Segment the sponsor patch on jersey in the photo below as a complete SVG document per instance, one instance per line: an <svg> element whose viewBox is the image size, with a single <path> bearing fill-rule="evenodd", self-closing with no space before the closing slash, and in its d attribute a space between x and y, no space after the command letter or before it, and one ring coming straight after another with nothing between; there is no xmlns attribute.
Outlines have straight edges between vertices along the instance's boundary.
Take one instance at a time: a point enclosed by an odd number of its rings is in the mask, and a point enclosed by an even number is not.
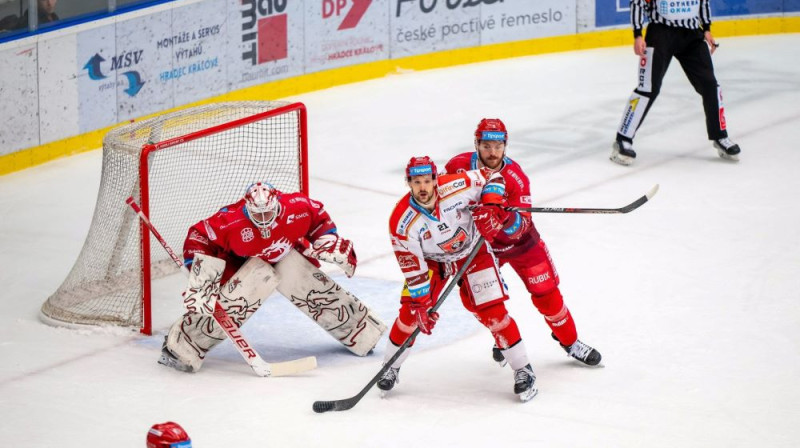
<svg viewBox="0 0 800 448"><path fill-rule="evenodd" d="M463 228L459 227L456 232L452 237L445 241L437 244L445 253L456 253L463 249L468 237L467 232Z"/></svg>
<svg viewBox="0 0 800 448"><path fill-rule="evenodd" d="M217 239L217 237L212 227L208 222L209 221L205 220L203 222L207 233L211 241L212 240L213 241Z"/></svg>
<svg viewBox="0 0 800 448"><path fill-rule="evenodd" d="M463 206L463 202L464 201L460 200L447 207L442 210L442 213L447 213L461 206Z"/></svg>
<svg viewBox="0 0 800 448"><path fill-rule="evenodd" d="M503 297L503 290L497 274L493 268L487 268L467 275L467 280L476 306L481 305Z"/></svg>
<svg viewBox="0 0 800 448"><path fill-rule="evenodd" d="M307 212L303 212L305 213L297 214L292 214L287 216L286 223L289 224L297 220L308 217L309 213Z"/></svg>
<svg viewBox="0 0 800 448"><path fill-rule="evenodd" d="M419 270L420 266L416 256L412 254L399 254L398 252L397 257L398 263L400 267L403 272L411 272Z"/></svg>
<svg viewBox="0 0 800 448"><path fill-rule="evenodd" d="M531 205L532 204L532 200L531 196L527 195L523 196L520 196L519 200L521 202L519 203Z"/></svg>
<svg viewBox="0 0 800 448"><path fill-rule="evenodd" d="M397 229L397 233L403 235L407 234L408 227L417 213L416 211L409 207L404 213L399 221L399 224Z"/></svg>
<svg viewBox="0 0 800 448"><path fill-rule="evenodd" d="M423 240L428 240L432 238L432 235L430 231L429 230L425 230L425 231L422 235Z"/></svg>
<svg viewBox="0 0 800 448"><path fill-rule="evenodd" d="M193 229L190 234L189 238L187 239L191 240L199 242L199 243L207 245L209 241L206 237L201 234L196 230Z"/></svg>
<svg viewBox="0 0 800 448"><path fill-rule="evenodd" d="M524 188L524 182L517 173L511 170L505 170L504 172L508 173L515 181L519 186L521 189Z"/></svg>
<svg viewBox="0 0 800 448"><path fill-rule="evenodd" d="M254 238L254 233L252 229L248 227L241 230L241 237L243 242L249 242L253 240Z"/></svg>
<svg viewBox="0 0 800 448"><path fill-rule="evenodd" d="M464 178L460 178L448 182L438 187L438 191L440 198L444 198L466 187L467 183Z"/></svg>

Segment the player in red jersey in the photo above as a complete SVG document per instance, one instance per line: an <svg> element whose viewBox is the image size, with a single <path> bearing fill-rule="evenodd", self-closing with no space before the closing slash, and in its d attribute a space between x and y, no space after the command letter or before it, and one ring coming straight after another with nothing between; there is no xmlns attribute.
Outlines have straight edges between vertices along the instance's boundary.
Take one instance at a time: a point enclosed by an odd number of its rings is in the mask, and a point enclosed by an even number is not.
<svg viewBox="0 0 800 448"><path fill-rule="evenodd" d="M283 193L266 183L257 183L248 187L245 196L236 203L225 206L212 216L197 223L190 228L184 244L184 260L190 271L188 287L184 294L184 302L187 312L173 324L166 338L159 363L184 371L193 372L199 369L207 352L226 337L218 326L212 316L217 300L240 327L261 305L280 282L272 266L280 262L296 248L318 266L317 259L339 265L348 276L352 276L356 267L357 259L351 242L338 236L336 226L320 202L311 199L301 193Z"/></svg>
<svg viewBox="0 0 800 448"><path fill-rule="evenodd" d="M530 212L507 212L502 218L504 223L502 231L498 232L492 242L492 249L501 266L508 263L524 282L534 305L543 316L554 337L570 356L588 365L598 365L602 359L600 353L578 339L576 326L558 288L559 278L547 248L532 220ZM446 165L446 172L451 173L480 169L487 173L500 173L505 180L506 205L517 207L531 207L530 181L519 165L505 155L509 135L504 124L500 119L482 119L475 130L475 151L462 153L452 158ZM502 365L506 364L502 352L494 347L493 358Z"/></svg>

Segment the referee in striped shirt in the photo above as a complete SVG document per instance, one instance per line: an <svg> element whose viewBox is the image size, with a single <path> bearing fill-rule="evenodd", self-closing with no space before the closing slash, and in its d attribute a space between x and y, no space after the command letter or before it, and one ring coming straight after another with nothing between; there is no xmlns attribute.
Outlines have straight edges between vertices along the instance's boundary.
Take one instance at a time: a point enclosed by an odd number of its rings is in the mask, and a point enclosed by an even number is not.
<svg viewBox="0 0 800 448"><path fill-rule="evenodd" d="M739 147L728 138L721 92L715 76L711 56L718 46L710 31L711 23L709 0L630 0L634 40L634 53L641 58L638 68L638 84L626 105L617 133L610 160L623 165L631 165L636 157L632 144L635 134L659 94L663 78L673 57L677 59L693 87L702 97L708 137L722 159L738 161ZM649 20L645 38L642 32L645 13Z"/></svg>

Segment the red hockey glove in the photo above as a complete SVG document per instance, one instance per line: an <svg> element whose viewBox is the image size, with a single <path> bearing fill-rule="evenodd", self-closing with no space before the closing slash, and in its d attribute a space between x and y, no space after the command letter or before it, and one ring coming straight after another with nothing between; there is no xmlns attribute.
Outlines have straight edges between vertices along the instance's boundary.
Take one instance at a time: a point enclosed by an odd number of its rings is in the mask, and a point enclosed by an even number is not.
<svg viewBox="0 0 800 448"><path fill-rule="evenodd" d="M476 226L479 232L489 243L493 242L496 235L502 230L507 212L498 206L485 205L474 208L471 212Z"/></svg>
<svg viewBox="0 0 800 448"><path fill-rule="evenodd" d="M424 296L413 299L405 297L403 301L408 303L412 314L416 318L417 325L421 332L427 335L430 335L439 317L437 312L429 312L432 305L430 295Z"/></svg>
<svg viewBox="0 0 800 448"><path fill-rule="evenodd" d="M309 256L316 259L338 265L345 273L349 277L353 276L357 263L357 257L351 241L340 237L335 234L326 234L321 236L315 241L310 248L303 252L303 255Z"/></svg>

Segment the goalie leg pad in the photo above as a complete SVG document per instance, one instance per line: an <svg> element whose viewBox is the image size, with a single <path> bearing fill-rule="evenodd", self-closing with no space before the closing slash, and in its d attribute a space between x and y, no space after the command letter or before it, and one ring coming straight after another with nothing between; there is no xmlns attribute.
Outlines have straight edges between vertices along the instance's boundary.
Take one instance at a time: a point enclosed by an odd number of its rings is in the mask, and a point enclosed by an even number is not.
<svg viewBox="0 0 800 448"><path fill-rule="evenodd" d="M294 305L353 353L360 356L365 356L373 349L387 328L380 318L355 296L340 286L324 273L311 264L306 258L296 251L292 251L274 266L281 280L277 290L291 301Z"/></svg>
<svg viewBox="0 0 800 448"><path fill-rule="evenodd" d="M253 314L272 293L280 281L280 277L271 265L256 257L249 259L220 289L219 303L239 328ZM212 316L203 315L199 313L188 312L170 327L166 342L167 349L181 362L192 367L193 371L199 370L208 351L227 337Z"/></svg>

